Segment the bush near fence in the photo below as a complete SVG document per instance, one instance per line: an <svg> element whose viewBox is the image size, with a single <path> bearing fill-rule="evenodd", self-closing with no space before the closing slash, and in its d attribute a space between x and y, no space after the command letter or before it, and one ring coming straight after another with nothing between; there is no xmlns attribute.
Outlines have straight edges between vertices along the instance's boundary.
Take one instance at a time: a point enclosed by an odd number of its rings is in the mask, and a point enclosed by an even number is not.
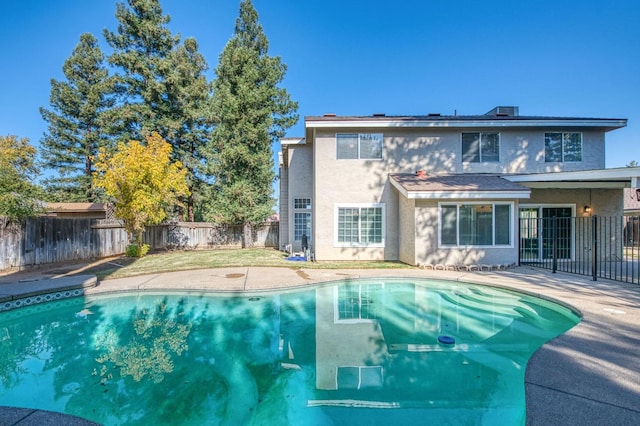
<svg viewBox="0 0 640 426"><path fill-rule="evenodd" d="M8 225L0 223L0 270L4 270L32 266L102 258L124 254L129 243L128 236L120 221L40 217L27 220L23 225ZM242 246L242 226L221 226L210 223L173 222L147 227L142 240L153 250L185 250L231 248L238 248ZM253 242L255 247L278 247L279 222L267 222L253 231Z"/></svg>

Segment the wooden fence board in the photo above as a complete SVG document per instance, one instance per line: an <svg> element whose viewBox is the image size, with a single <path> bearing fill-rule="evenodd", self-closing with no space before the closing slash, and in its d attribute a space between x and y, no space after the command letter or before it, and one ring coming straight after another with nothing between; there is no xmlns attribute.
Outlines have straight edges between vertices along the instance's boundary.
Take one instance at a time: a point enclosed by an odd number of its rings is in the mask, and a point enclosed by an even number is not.
<svg viewBox="0 0 640 426"><path fill-rule="evenodd" d="M20 227L0 226L0 270L19 268L30 266L101 258L124 254L128 243L128 235L120 222L107 220L58 218L41 217L27 220L26 224ZM177 222L148 227L143 237L143 241L151 246L152 250L169 250L178 249L187 250L242 247L242 226L219 226L209 223L199 223ZM269 222L254 230L254 246L259 247L278 247L279 222Z"/></svg>

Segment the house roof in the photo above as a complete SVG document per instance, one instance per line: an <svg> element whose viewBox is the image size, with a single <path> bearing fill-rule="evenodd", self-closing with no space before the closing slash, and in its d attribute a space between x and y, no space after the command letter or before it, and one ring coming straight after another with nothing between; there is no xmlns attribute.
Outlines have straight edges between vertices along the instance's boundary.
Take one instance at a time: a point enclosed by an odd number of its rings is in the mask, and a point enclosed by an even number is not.
<svg viewBox="0 0 640 426"><path fill-rule="evenodd" d="M569 189L580 188L636 188L640 187L640 167L623 167L619 168L574 171L556 172L522 174L502 175L503 178L513 182L517 182L531 188L565 188Z"/></svg>
<svg viewBox="0 0 640 426"><path fill-rule="evenodd" d="M78 202L76 203L46 203L45 208L47 212L66 213L96 212L106 212L106 203L82 203Z"/></svg>
<svg viewBox="0 0 640 426"><path fill-rule="evenodd" d="M337 116L333 114L327 114L323 116L305 116L305 128L328 128L332 127L367 128L405 128L409 127L418 128L490 128L494 127L503 128L540 128L553 129L590 128L609 131L624 127L628 124L626 119L612 118L603 118L526 116L503 114L493 114L489 113L480 115L443 115L437 114L388 116L384 114L375 114L371 116Z"/></svg>
<svg viewBox="0 0 640 426"><path fill-rule="evenodd" d="M531 189L517 183L511 182L496 175L484 174L423 174L416 172L415 174L399 173L389 175L390 181L405 197L412 199L449 199L454 198L461 199L483 199L487 198L500 199L530 198Z"/></svg>

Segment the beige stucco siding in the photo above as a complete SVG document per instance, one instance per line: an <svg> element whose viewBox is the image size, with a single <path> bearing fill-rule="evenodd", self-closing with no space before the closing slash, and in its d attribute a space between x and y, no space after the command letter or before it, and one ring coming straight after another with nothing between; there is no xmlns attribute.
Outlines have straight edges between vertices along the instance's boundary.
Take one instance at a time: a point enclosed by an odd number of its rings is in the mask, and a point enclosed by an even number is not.
<svg viewBox="0 0 640 426"><path fill-rule="evenodd" d="M575 206L575 216L590 216L584 212L584 206L591 206L592 208L590 215L607 216L623 216L623 203L622 199L623 189L580 189L576 190L568 189L533 189L529 200L523 200L521 204L528 205L568 205Z"/></svg>
<svg viewBox="0 0 640 426"><path fill-rule="evenodd" d="M288 195L288 215L286 229L289 240L294 236L293 198L312 197L312 248L317 260L396 260L416 264L451 263L455 264L494 263L504 264L517 261L517 233L516 222L517 202L514 200L513 248L438 248L438 215L437 202L406 200L389 182L389 173L412 173L418 170L425 170L430 173L537 173L599 169L605 167L603 131L582 131L582 162L546 163L544 156L544 129L522 128L467 128L463 129L435 128L342 128L321 128L307 129L307 145L289 146ZM336 243L336 208L345 206L384 205L385 223L384 247L342 246ZM382 133L384 137L382 160L336 159L336 133ZM461 133L468 132L500 132L500 162L467 163L462 161ZM617 214L618 208L610 205L618 196L606 191L577 194L540 190L557 196L540 195L537 199L521 200L527 204L564 202L582 206L590 200L596 214ZM580 130L553 128L552 132L574 132Z"/></svg>
<svg viewBox="0 0 640 426"><path fill-rule="evenodd" d="M301 246L300 241L294 241L294 215L296 211L302 211L294 209L294 199L299 198L313 198L313 168L312 147L308 145L296 145L289 148L288 181L288 199L286 200L288 208L288 221L286 225L288 239L286 244L293 244L293 251L301 251ZM312 227L313 225L313 214L312 216ZM314 244L311 240L309 244Z"/></svg>
<svg viewBox="0 0 640 426"><path fill-rule="evenodd" d="M415 210L415 200L399 196L399 229L398 233L399 239L399 261L409 264L414 264L416 255L415 250L416 231Z"/></svg>
<svg viewBox="0 0 640 426"><path fill-rule="evenodd" d="M336 160L336 151L335 132L325 133L318 132L313 146L316 163L314 189L315 204L314 208L315 226L315 254L317 260L398 260L398 195L389 182L387 176L390 171L385 160ZM335 211L336 206L345 204L357 205L370 204L383 204L385 212L385 238L384 247L336 247ZM340 132L350 132L346 129Z"/></svg>
<svg viewBox="0 0 640 426"><path fill-rule="evenodd" d="M544 151L544 130L500 130L500 162L485 162L475 163L462 161L461 130L433 130L429 131L409 130L387 130L385 134L386 155L385 160L389 168L395 172L409 172L421 169L435 173L536 173L598 169L605 168L604 132L583 132L582 162L546 162ZM497 132L491 129L465 129L464 132Z"/></svg>

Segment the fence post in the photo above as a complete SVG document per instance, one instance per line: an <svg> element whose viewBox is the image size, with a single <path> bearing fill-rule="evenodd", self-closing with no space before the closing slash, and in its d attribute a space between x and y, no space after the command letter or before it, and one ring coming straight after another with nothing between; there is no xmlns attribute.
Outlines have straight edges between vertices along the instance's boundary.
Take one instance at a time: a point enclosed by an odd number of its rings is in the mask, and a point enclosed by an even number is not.
<svg viewBox="0 0 640 426"><path fill-rule="evenodd" d="M554 216L552 219L552 273L556 273L557 269L557 264L558 232L558 218Z"/></svg>
<svg viewBox="0 0 640 426"><path fill-rule="evenodd" d="M592 277L593 281L597 281L597 268L598 246L598 228L597 230L598 222L597 217L595 214L592 218L592 237L593 235L592 242Z"/></svg>

